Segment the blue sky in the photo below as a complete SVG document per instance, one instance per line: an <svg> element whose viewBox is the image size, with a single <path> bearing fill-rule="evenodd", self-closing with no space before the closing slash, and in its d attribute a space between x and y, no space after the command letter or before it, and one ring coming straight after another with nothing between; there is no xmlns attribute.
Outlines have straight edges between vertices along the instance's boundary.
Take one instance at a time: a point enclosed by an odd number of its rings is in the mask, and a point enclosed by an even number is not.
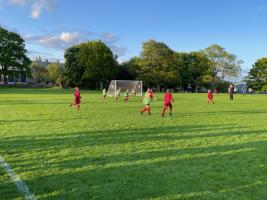
<svg viewBox="0 0 267 200"><path fill-rule="evenodd" d="M215 43L225 47L227 51L235 54L244 61L243 70L248 69L259 58L267 56L267 0L74 0L0 0L0 24L10 30L18 31L24 38L31 57L34 57L40 54L43 58L63 60L64 49L76 43L94 39L101 39L118 55L120 61L126 60L133 56L139 55L141 48L142 42L150 39L154 39L165 43L171 48L176 51L188 52L203 49Z"/></svg>

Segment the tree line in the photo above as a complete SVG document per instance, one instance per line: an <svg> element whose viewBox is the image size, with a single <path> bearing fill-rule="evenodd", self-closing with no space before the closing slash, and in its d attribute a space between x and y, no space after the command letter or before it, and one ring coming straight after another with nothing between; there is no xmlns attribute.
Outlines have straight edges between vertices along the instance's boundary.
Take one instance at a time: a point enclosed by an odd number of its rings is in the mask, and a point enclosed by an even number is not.
<svg viewBox="0 0 267 200"><path fill-rule="evenodd" d="M202 88L212 88L221 90L225 90L228 84L225 80L226 77L235 77L239 75L241 62L236 56L227 52L224 48L218 45L212 45L202 51L190 52L191 53L176 52L171 49L164 43L153 40L150 40L143 43L141 52L139 56L131 58L128 62L117 63L117 58L107 46L101 41L91 41L73 46L69 48L65 51L65 78L66 84L72 86L76 85L87 86L97 88L101 88L109 83L111 79L130 80L142 80L145 87L155 87L158 91L163 88L172 88L177 90L190 91L195 92Z"/></svg>
<svg viewBox="0 0 267 200"><path fill-rule="evenodd" d="M225 90L229 83L226 80L237 77L240 73L242 62L237 56L228 52L222 47L216 44L210 46L204 50L191 52L177 52L173 50L164 43L153 40L146 41L142 45L142 49L139 56L133 57L128 62L118 63L117 58L106 44L99 40L95 41L90 41L75 45L65 50L65 61L64 65L59 63L51 63L47 65L42 65L39 58L32 62L27 56L27 51L25 47L25 42L19 34L13 32L0 27L0 77L7 85L9 75L19 74L26 74L35 83L49 82L53 84L65 86L78 86L96 89L107 87L111 79L132 80L142 80L145 87L154 87L159 90L163 88L172 88L177 90L190 91L195 92L202 88L207 88ZM247 77L243 80L247 83L247 86L257 91L262 91L267 92L267 57L257 60L250 70Z"/></svg>

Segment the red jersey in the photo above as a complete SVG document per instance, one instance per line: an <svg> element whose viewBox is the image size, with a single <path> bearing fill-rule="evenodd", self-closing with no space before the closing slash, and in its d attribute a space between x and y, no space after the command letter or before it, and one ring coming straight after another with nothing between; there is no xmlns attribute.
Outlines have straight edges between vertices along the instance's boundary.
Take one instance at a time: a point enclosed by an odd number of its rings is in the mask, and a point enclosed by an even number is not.
<svg viewBox="0 0 267 200"><path fill-rule="evenodd" d="M75 95L74 93L75 97L75 100L76 104L80 104L81 101L79 100L81 99L80 92L79 91L75 91Z"/></svg>
<svg viewBox="0 0 267 200"><path fill-rule="evenodd" d="M173 98L171 93L167 92L166 94L165 92L164 103L167 104L171 104L169 103L173 102Z"/></svg>
<svg viewBox="0 0 267 200"><path fill-rule="evenodd" d="M80 93L79 91L75 91L75 95L74 93L76 99L80 99L81 98Z"/></svg>
<svg viewBox="0 0 267 200"><path fill-rule="evenodd" d="M208 92L208 99L213 99L213 93L212 92Z"/></svg>

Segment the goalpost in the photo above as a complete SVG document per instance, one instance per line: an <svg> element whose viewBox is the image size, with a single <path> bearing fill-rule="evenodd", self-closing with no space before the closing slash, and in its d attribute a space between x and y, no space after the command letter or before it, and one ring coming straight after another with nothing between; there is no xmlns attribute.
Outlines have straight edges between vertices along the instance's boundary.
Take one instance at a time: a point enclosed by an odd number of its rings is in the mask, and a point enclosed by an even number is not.
<svg viewBox="0 0 267 200"><path fill-rule="evenodd" d="M143 88L142 90L143 85L142 81L128 80L112 80L109 86L107 94L109 96L115 96L116 91L120 89L120 93L122 94L123 93L128 89L129 89L129 94L132 95L142 96L143 94Z"/></svg>

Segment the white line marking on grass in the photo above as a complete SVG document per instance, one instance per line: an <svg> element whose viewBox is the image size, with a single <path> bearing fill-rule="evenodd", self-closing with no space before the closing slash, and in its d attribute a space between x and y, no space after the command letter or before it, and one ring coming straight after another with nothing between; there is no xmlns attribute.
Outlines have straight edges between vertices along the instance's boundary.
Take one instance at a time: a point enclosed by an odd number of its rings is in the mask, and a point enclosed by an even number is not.
<svg viewBox="0 0 267 200"><path fill-rule="evenodd" d="M0 165L10 177L12 181L16 184L18 191L24 195L26 200L36 200L35 196L29 190L29 189L25 183L20 180L20 179L11 168L1 155L0 156Z"/></svg>

